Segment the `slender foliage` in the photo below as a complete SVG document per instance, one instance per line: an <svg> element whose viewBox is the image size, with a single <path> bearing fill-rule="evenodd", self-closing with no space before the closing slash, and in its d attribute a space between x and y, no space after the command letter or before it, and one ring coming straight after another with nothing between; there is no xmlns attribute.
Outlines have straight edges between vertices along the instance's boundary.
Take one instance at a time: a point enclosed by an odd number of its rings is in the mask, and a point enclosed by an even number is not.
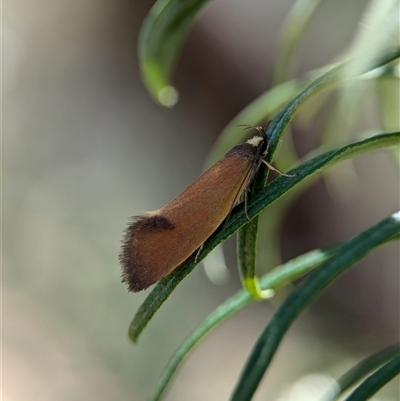
<svg viewBox="0 0 400 401"><path fill-rule="evenodd" d="M219 244L238 231L238 260L241 267L241 276L247 290L243 289L228 299L210 314L185 340L168 363L150 400L159 400L177 369L193 347L218 325L253 301L294 280L308 274L290 294L274 315L257 341L232 394L232 401L251 400L285 333L296 318L335 278L369 253L400 236L400 212L390 216L351 239L337 246L314 251L301 255L271 271L259 280L256 276L256 245L260 213L272 204L277 207L276 224L293 201L320 173L341 162L378 149L391 149L399 145L400 137L398 130L398 100L393 91L394 66L392 62L400 57L400 47L385 48L399 25L391 16L398 6L394 0L384 2L372 1L362 26L368 26L370 30L360 29L358 55L347 60L309 73L300 79L291 79L296 54L301 39L314 14L323 2L319 0L297 0L283 27L274 77L275 86L248 105L223 131L206 164L211 165L236 143L242 140L244 133L236 124L262 125L271 120L268 126L269 148L266 160L272 162L277 154L278 146L294 117L310 98L321 92L327 93L335 88L359 84L365 73L381 68L381 74L375 78L378 84L380 108L386 132L341 146L335 145L323 151L321 147L311 156L299 163L287 147L283 152L284 158L296 166L289 171L294 177L279 177L266 185L268 170L261 166L254 181L247 211L252 220L248 222L243 205L235 207L228 220L205 243L200 254L191 256L180 266L156 285L139 309L129 328L129 338L135 343L149 321L180 282ZM208 0L158 0L151 10L142 28L139 41L139 56L143 80L152 96L163 106L172 107L178 100L178 93L170 81L182 47L190 28ZM395 345L376 353L358 364L337 381L337 390L333 397L342 396L344 392L355 386L347 401L367 400L400 371L399 346ZM343 105L360 108L362 98L361 91L348 90L343 97ZM329 135L328 129L321 136L323 142ZM351 126L348 118L342 131ZM351 117L356 120L357 112L351 112Z"/></svg>

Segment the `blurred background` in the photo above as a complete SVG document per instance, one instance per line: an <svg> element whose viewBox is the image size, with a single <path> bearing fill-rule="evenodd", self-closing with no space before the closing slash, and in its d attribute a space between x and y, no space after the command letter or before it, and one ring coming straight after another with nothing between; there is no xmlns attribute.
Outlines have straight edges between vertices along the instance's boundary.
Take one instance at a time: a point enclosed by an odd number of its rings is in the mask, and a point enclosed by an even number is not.
<svg viewBox="0 0 400 401"><path fill-rule="evenodd" d="M180 103L171 110L155 105L140 81L136 51L139 29L153 2L147 1L104 1L4 0L2 33L3 157L3 271L2 275L3 328L3 401L38 400L145 400L173 351L199 322L239 286L232 239L226 248L231 280L220 287L209 282L200 266L182 283L154 317L135 347L127 339L127 327L147 293L129 294L120 281L118 254L122 232L130 216L159 208L171 200L200 174L205 157L221 130L248 103L270 87L279 30L294 1L284 0L220 0L210 3L196 23L183 50L174 81L180 92ZM391 244L370 255L333 284L290 329L254 400L312 400L303 390L310 381L315 386L339 375L365 356L399 339L399 245ZM356 159L357 184L350 199L332 199L322 182L315 184L297 203L286 218L281 243L284 259L349 238L398 209L398 176L395 163L382 151ZM169 391L166 400L227 400L250 350L280 301L252 305L217 329L189 358ZM297 75L326 64L348 47L368 1L325 1L314 17L301 48ZM294 127L294 141L301 156L314 148L316 126L304 130ZM398 383L393 382L376 396L376 400L398 400ZM358 131L380 129L378 117L368 111Z"/></svg>

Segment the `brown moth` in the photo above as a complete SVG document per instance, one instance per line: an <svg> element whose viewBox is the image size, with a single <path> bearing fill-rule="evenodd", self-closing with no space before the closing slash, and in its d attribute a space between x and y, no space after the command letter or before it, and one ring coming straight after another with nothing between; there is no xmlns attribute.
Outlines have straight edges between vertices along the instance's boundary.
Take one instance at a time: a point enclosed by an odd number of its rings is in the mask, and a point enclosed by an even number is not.
<svg viewBox="0 0 400 401"><path fill-rule="evenodd" d="M122 269L122 281L126 283L130 291L138 292L145 289L170 273L193 253L201 248L204 243L226 218L243 193L247 189L262 161L271 169L278 170L262 159L266 154L268 146L267 135L262 127L255 127L259 133L244 143L237 145L203 174L170 203L158 210L134 218L131 224L126 229L119 258Z"/></svg>

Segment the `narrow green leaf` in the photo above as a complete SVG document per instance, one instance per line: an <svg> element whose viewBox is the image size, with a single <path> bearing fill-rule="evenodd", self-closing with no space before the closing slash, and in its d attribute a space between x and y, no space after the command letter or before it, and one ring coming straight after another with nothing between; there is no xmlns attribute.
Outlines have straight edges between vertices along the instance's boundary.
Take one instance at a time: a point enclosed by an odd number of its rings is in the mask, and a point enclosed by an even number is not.
<svg viewBox="0 0 400 401"><path fill-rule="evenodd" d="M299 48L299 43L301 40L311 19L314 15L322 1L323 0L297 0L291 9L284 22L281 31L281 35L280 42L278 46L279 51L278 52L273 81L276 83L284 82L291 74L293 67L293 61L295 53L295 50Z"/></svg>
<svg viewBox="0 0 400 401"><path fill-rule="evenodd" d="M332 257L322 264L307 276L301 283L287 298L274 315L255 345L250 355L232 396L231 401L249 401L255 392L285 333L295 319L306 307L328 284L349 267L376 248L400 236L400 212L397 212L343 244Z"/></svg>
<svg viewBox="0 0 400 401"><path fill-rule="evenodd" d="M392 146L398 145L400 138L400 133L389 133L375 136L317 156L310 160L303 163L289 172L298 174L294 178L279 177L273 181L250 199L248 206L248 213L251 219L259 214L264 208L278 199L291 189L306 179L330 166L354 156L370 151ZM227 223L222 225L224 229L219 228L205 243L202 251L194 262L197 251L169 275L158 282L147 298L140 307L129 328L129 337L133 342L137 342L139 335L157 310L169 296L174 289L195 267L202 260L220 243L226 239L248 222L242 205L238 205L233 210Z"/></svg>
<svg viewBox="0 0 400 401"><path fill-rule="evenodd" d="M375 73L377 91L379 104L380 117L384 128L388 131L398 129L399 123L400 95L399 76L397 70L399 66L392 65L388 65L379 69L379 77Z"/></svg>
<svg viewBox="0 0 400 401"><path fill-rule="evenodd" d="M315 174L328 168L340 162L369 151L387 147L398 146L400 139L400 132L378 135L359 141L335 150L329 151L314 157L288 172L290 174L297 174L294 178L289 178L281 176L273 181L261 191L254 196L249 203L248 212L250 218L259 213L267 206L264 203L266 199L276 196L281 196L293 187L297 185L307 177ZM245 216L243 210L241 210L240 217L240 221L243 224ZM238 215L232 214L232 219ZM230 229L230 224L225 228ZM284 186L285 190L281 187Z"/></svg>
<svg viewBox="0 0 400 401"><path fill-rule="evenodd" d="M252 302L252 298L246 290L241 289L218 307L194 329L176 351L173 355L162 373L160 379L150 400L153 401L159 400L161 396L175 372L192 348L208 334L220 324ZM339 246L333 246L328 248L313 250L291 260L277 267L261 278L260 283L262 291L274 291L283 286L308 273L308 272L333 255Z"/></svg>
<svg viewBox="0 0 400 401"><path fill-rule="evenodd" d="M269 294L268 292L264 293L262 291L255 271L256 261L256 241L253 240L257 235L259 219L259 216L255 216L247 225L245 230L243 229L238 232L237 249L240 276L243 287L247 290L252 297L256 299L267 299Z"/></svg>
<svg viewBox="0 0 400 401"><path fill-rule="evenodd" d="M370 399L374 394L378 391L391 380L400 373L400 356L398 356L388 362L367 378L359 385L345 401L362 401Z"/></svg>
<svg viewBox="0 0 400 401"><path fill-rule="evenodd" d="M315 80L304 89L280 111L268 126L267 134L269 134L269 151L267 157L269 161L273 160L281 137L290 123L299 107L309 98L328 86L333 84L342 78L346 71L352 71L355 65L360 65L360 59L356 58L337 66L328 71ZM387 51L375 60L369 60L368 64L363 57L363 61L364 70L357 70L358 74L364 73L371 70L387 64L400 57L400 46ZM347 79L355 77L345 74Z"/></svg>
<svg viewBox="0 0 400 401"><path fill-rule="evenodd" d="M178 100L178 95L176 90L172 85L170 80L184 41L194 19L202 8L210 0L158 0L154 5L151 10L143 25L140 33L138 51L143 80L152 96L162 105L168 107L174 106Z"/></svg>
<svg viewBox="0 0 400 401"><path fill-rule="evenodd" d="M400 355L400 342L380 350L361 361L338 379L335 386L335 390L330 392L330 397L326 396L322 399L325 401L332 401L353 386L364 377L374 371L382 365L387 362Z"/></svg>

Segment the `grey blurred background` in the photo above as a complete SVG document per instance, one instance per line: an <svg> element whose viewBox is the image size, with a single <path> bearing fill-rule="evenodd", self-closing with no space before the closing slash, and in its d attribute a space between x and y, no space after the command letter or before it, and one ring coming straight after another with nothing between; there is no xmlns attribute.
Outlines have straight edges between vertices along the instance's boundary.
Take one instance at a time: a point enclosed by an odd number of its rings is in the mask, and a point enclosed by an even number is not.
<svg viewBox="0 0 400 401"><path fill-rule="evenodd" d="M120 270L117 259L121 236L129 216L162 207L198 176L205 157L220 131L243 107L269 87L275 57L279 29L294 1L278 0L219 0L206 7L187 41L174 81L180 91L181 101L172 111L155 105L140 82L136 52L138 31L152 1L106 1L4 0L3 5L3 88L3 296L3 396L5 401L36 400L145 400L171 354L195 325L240 286L230 248L228 258L232 279L224 286L211 285L201 268L197 268L177 289L154 318L135 347L127 339L127 326L146 294L129 294L120 282ZM293 326L279 351L254 400L311 400L297 389L297 398L289 398L295 381L324 385L325 373L336 376L369 353L397 340L399 328L398 245L392 244L373 254L332 285ZM346 202L332 201L322 183L314 185L290 212L283 231L282 248L287 258L316 247L347 239L396 210L398 206L398 176L395 166L383 152L361 158L355 162L360 181L353 197ZM169 391L166 400L227 400L251 348L279 302L275 302L253 305L220 327L192 354ZM328 63L350 43L367 1L325 1L313 21L303 43L298 74ZM300 155L314 148L315 133L295 129L294 136ZM393 382L376 400L395 400L398 389ZM378 119L369 116L362 128L378 129Z"/></svg>

